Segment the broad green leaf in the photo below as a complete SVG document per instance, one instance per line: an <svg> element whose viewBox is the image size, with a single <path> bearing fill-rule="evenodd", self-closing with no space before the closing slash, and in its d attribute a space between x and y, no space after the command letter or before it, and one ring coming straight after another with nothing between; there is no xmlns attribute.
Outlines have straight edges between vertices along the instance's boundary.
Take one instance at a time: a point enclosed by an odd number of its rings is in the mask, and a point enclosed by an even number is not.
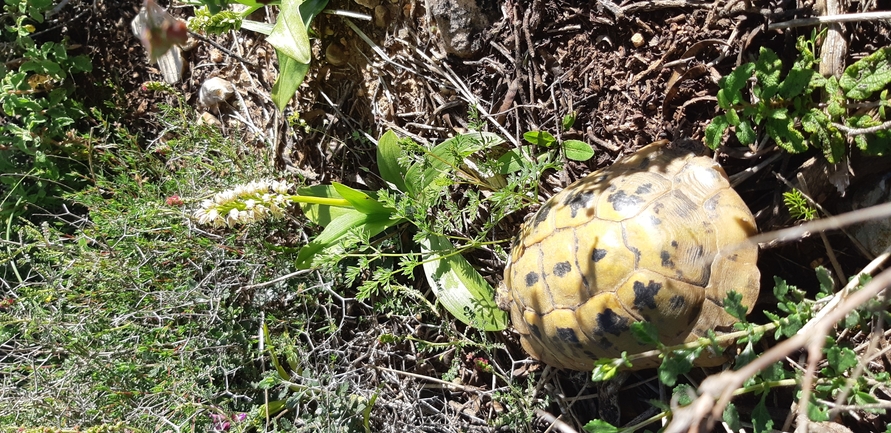
<svg viewBox="0 0 891 433"><path fill-rule="evenodd" d="M732 108L731 108L726 111L725 115L728 122L731 126L735 126L739 125L740 121L739 115L738 114L736 110Z"/></svg>
<svg viewBox="0 0 891 433"><path fill-rule="evenodd" d="M737 138L741 144L746 145L752 144L756 141L757 135L751 125L749 120L743 120L738 126L735 131Z"/></svg>
<svg viewBox="0 0 891 433"><path fill-rule="evenodd" d="M757 96L764 101L768 101L774 97L779 89L780 77L782 69L782 63L774 51L765 47L761 47L758 59L755 64L755 75L762 91Z"/></svg>
<svg viewBox="0 0 891 433"><path fill-rule="evenodd" d="M576 120L577 116L577 112L573 112L564 116L561 123L562 127L562 131L566 131L570 130L573 126Z"/></svg>
<svg viewBox="0 0 891 433"><path fill-rule="evenodd" d="M858 147L867 154L871 155L882 156L891 153L891 135L886 129L873 133L854 136L854 140ZM856 128L867 128L880 125L882 123L872 118L868 113L862 115L852 116L845 120L848 126Z"/></svg>
<svg viewBox="0 0 891 433"><path fill-rule="evenodd" d="M847 68L839 79L839 85L847 97L854 99L861 100L868 98L874 92L882 89L889 83L891 83L891 63L889 63L889 56L891 56L891 47L886 47L878 50L872 54L854 63Z"/></svg>
<svg viewBox="0 0 891 433"><path fill-rule="evenodd" d="M284 0L280 6L280 12L272 31L266 40L269 43L287 56L302 64L309 64L311 60L311 47L309 41L307 27L301 15L300 7L300 2L293 0Z"/></svg>
<svg viewBox="0 0 891 433"><path fill-rule="evenodd" d="M270 23L256 21L252 20L244 19L242 22L241 29L253 31L267 36L270 35L274 27L274 24Z"/></svg>
<svg viewBox="0 0 891 433"><path fill-rule="evenodd" d="M406 170L405 181L406 188L411 195L416 197L428 189L435 181L460 168L463 164L465 158L480 150L502 144L504 139L495 134L483 132L471 132L462 134L447 140L431 149L424 157L424 161L414 164Z"/></svg>
<svg viewBox="0 0 891 433"><path fill-rule="evenodd" d="M351 230L358 229L364 230L369 237L373 237L387 228L400 222L400 220L391 220L388 215L378 214L365 214L349 208L347 211L330 221L321 233L299 251L295 266L303 270L312 266L315 255L325 249L335 245L347 235Z"/></svg>
<svg viewBox="0 0 891 433"><path fill-rule="evenodd" d="M766 399L769 393L764 392L755 407L752 413L752 421L755 433L765 433L770 431L774 425L773 420L766 406Z"/></svg>
<svg viewBox="0 0 891 433"><path fill-rule="evenodd" d="M523 134L523 139L535 145L545 147L550 147L556 141L555 137L546 131L529 131Z"/></svg>
<svg viewBox="0 0 891 433"><path fill-rule="evenodd" d="M380 137L377 147L377 163L382 178L393 185L396 189L403 192L407 192L404 178L406 170L398 163L398 158L403 154L402 149L398 142L399 140L397 136L392 130L388 130L384 135Z"/></svg>
<svg viewBox="0 0 891 433"><path fill-rule="evenodd" d="M739 104L742 100L741 91L745 86L755 68L755 64L750 62L739 66L726 76L719 81L719 85L724 91L724 96L730 104Z"/></svg>
<svg viewBox="0 0 891 433"><path fill-rule="evenodd" d="M658 328L650 322L644 321L636 321L631 324L630 329L637 341L648 346L657 346L659 342Z"/></svg>
<svg viewBox="0 0 891 433"><path fill-rule="evenodd" d="M715 150L720 146L724 131L729 127L729 123L725 115L719 115L712 120L706 128L705 133L705 140L706 144L710 149Z"/></svg>
<svg viewBox="0 0 891 433"><path fill-rule="evenodd" d="M346 213L352 212L354 210L347 207L332 206L307 203L298 203L302 211L307 218L314 223L324 227L328 225L334 219ZM296 192L301 195L327 198L342 199L333 186L329 185L318 185L314 186L298 188Z"/></svg>
<svg viewBox="0 0 891 433"><path fill-rule="evenodd" d="M272 88L270 95L279 110L283 111L287 104L294 95L305 77L309 69L309 63L302 63L292 58L285 54L280 50L276 48L276 52L279 64L279 74Z"/></svg>
<svg viewBox="0 0 891 433"><path fill-rule="evenodd" d="M499 309L495 302L495 291L464 257L457 253L448 238L431 234L420 242L421 248L425 255L424 269L427 279L439 302L453 315L465 324L487 331L497 331L505 328L508 320L507 312Z"/></svg>
<svg viewBox="0 0 891 433"><path fill-rule="evenodd" d="M563 150L568 159L576 161L586 161L593 157L595 152L591 145L582 141L576 140L567 140L562 143Z"/></svg>
<svg viewBox="0 0 891 433"><path fill-rule="evenodd" d="M814 69L810 68L803 69L794 67L788 74L779 87L778 93L781 98L788 100L796 96L800 96L805 89L812 85L813 81L813 77L817 76L822 79L822 78Z"/></svg>
<svg viewBox="0 0 891 433"><path fill-rule="evenodd" d="M523 153L518 149L511 149L496 160L496 167L499 174L507 174L519 171L530 162L524 158Z"/></svg>
<svg viewBox="0 0 891 433"><path fill-rule="evenodd" d="M342 198L350 202L356 210L365 214L379 214L388 216L392 214L392 210L385 207L374 198L363 192L349 187L337 182L332 182L333 187Z"/></svg>

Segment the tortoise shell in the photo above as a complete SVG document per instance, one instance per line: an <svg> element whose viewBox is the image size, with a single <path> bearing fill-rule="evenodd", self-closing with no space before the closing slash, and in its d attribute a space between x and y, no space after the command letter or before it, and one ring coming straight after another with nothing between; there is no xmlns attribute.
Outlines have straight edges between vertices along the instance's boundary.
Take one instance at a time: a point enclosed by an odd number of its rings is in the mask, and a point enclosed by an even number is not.
<svg viewBox="0 0 891 433"><path fill-rule="evenodd" d="M753 216L738 194L730 187L726 174L714 160L664 141L652 144L609 167L589 174L549 199L523 227L514 241L498 301L510 310L513 324L520 335L523 348L532 356L552 366L577 370L591 370L596 359L619 357L624 350L631 354L653 349L634 338L629 326L638 320L654 324L663 344L686 343L733 324L736 320L724 311L722 303L732 289L742 295L742 303L751 309L758 296L760 275L757 265L757 245L739 245L757 231ZM697 365L717 365L724 360L705 356L697 360ZM635 364L632 369L654 367L657 359Z"/></svg>

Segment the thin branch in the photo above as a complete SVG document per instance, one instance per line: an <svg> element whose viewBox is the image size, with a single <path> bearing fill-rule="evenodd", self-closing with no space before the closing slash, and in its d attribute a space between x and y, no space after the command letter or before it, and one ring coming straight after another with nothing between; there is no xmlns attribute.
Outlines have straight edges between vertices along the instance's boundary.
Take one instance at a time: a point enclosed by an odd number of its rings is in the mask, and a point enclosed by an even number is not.
<svg viewBox="0 0 891 433"><path fill-rule="evenodd" d="M768 30L788 29L793 28L809 26L828 23L839 23L850 22L869 21L886 20L891 19L891 11L879 11L875 12L869 12L849 14L830 15L808 18L795 19L783 22L775 23L769 25Z"/></svg>

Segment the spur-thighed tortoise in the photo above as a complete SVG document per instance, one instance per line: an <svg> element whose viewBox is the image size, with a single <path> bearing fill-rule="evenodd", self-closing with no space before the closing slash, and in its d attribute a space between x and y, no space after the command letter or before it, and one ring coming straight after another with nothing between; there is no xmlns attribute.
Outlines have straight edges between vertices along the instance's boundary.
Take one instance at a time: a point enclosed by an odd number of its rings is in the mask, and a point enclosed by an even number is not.
<svg viewBox="0 0 891 433"><path fill-rule="evenodd" d="M668 145L664 141L651 144L608 168L597 171L571 185L548 200L524 226L515 240L505 272L505 283L499 294L499 303L510 310L514 327L519 332L524 349L534 357L552 366L578 370L591 370L596 359L619 357L624 350L631 354L654 349L641 343L631 334L630 325L636 321L648 321L658 329L661 342L671 345L690 341L732 325L736 320L723 310L723 301L732 289L742 295L742 303L750 310L758 297L760 274L756 265L757 245L749 245L731 250L757 231L754 218L742 199L730 186L726 174L716 162L680 145ZM723 359L699 357L697 365L718 365ZM655 359L634 364L633 369L653 367L659 364Z"/></svg>

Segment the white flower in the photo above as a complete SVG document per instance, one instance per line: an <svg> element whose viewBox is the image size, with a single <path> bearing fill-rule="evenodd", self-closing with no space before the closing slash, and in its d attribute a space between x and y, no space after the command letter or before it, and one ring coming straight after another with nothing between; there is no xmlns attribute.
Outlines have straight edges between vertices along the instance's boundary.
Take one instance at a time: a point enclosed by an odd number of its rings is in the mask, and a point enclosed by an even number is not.
<svg viewBox="0 0 891 433"><path fill-rule="evenodd" d="M203 200L200 208L193 213L193 217L199 224L210 225L217 227L225 225L231 227L237 224L245 224L261 220L270 215L280 217L284 213L284 209L291 203L288 191L292 188L291 184L285 182L265 180L257 180L215 194L212 199Z"/></svg>

